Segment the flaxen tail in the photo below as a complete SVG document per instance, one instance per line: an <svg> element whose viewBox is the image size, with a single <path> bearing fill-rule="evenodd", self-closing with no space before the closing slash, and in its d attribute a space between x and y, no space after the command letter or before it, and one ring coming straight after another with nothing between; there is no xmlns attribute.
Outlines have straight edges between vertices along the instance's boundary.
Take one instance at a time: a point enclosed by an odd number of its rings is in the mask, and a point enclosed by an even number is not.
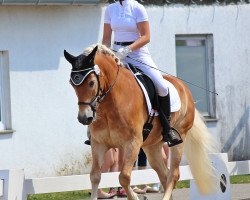
<svg viewBox="0 0 250 200"><path fill-rule="evenodd" d="M216 182L215 184L216 176L215 171L210 160L209 153L212 153L216 151L216 147L215 143L212 139L212 137L207 128L199 112L195 109L195 115L194 124L192 128L188 132L186 138L185 147L185 151L187 158L191 171L199 190L203 194L208 194L216 190Z"/></svg>

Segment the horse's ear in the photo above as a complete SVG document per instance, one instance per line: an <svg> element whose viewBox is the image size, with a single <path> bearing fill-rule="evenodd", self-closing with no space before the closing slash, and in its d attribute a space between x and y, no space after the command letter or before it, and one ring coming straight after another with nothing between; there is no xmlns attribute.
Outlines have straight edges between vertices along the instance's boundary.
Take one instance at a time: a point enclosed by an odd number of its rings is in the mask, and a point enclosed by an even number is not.
<svg viewBox="0 0 250 200"><path fill-rule="evenodd" d="M71 65L75 59L75 56L74 56L70 54L65 50L64 51L64 56L69 63L70 61Z"/></svg>
<svg viewBox="0 0 250 200"><path fill-rule="evenodd" d="M88 63L93 65L94 63L94 58L98 48L98 44L87 57L86 59Z"/></svg>

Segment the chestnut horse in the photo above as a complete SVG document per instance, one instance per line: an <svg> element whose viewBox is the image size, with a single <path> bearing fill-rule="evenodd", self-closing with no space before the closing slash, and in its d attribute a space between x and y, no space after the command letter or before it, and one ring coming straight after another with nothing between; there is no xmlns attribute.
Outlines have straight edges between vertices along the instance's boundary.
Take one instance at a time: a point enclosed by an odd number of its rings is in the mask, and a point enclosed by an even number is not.
<svg viewBox="0 0 250 200"><path fill-rule="evenodd" d="M214 171L208 155L209 151L212 150L213 143L205 125L194 105L194 101L189 89L182 81L175 77L171 76L163 76L175 86L179 94L181 101L181 109L177 112L171 113L171 126L175 128L181 135L183 143L170 148L171 155L170 162L170 169L167 169L163 162L162 151L163 142L161 133L162 129L159 118L155 117L153 124L153 128L147 139L143 142L142 128L148 117L148 112L145 100L142 91L134 77L129 70L122 66L119 60L112 51L103 45L98 44L95 48L92 46L87 48L84 53L76 57L64 51L65 58L72 64L71 83L77 95L79 108L78 119L83 125L89 125L91 132L91 145L93 160L92 169L90 175L92 186L91 200L96 200L98 187L101 177L100 169L103 162L105 153L111 148L119 148L123 153L123 160L119 177L119 181L121 185L126 191L129 200L138 200L137 196L130 187L130 181L133 165L137 158L139 150L142 147L146 154L150 165L157 173L164 190L164 200L170 200L172 191L180 177L179 170L179 166L184 149L189 163L192 174L196 181L198 187L202 193L207 194L214 188Z"/></svg>

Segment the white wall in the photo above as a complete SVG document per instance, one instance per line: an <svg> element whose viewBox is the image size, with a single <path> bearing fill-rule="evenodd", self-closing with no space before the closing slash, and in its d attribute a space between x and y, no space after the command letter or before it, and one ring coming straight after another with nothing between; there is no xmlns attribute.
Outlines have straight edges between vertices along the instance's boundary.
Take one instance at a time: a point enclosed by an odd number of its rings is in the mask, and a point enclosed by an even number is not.
<svg viewBox="0 0 250 200"><path fill-rule="evenodd" d="M12 120L13 128L17 132L7 135L0 135L0 169L9 168L24 168L28 177L34 176L38 177L47 175L78 173L88 171L89 155L89 147L82 143L86 138L86 128L77 122L77 101L73 90L68 83L70 70L69 65L63 57L63 50L65 49L74 54L79 54L90 44L101 41L102 29L102 16L106 5L94 6L0 6L0 50L9 50ZM151 42L149 46L153 57L158 66L172 74L176 75L175 46L175 34L213 33L214 37L215 65L215 83L216 91L220 94L216 98L217 123L210 123L209 126L214 135L221 139L223 148L231 152L231 157L242 154L241 150L235 146L244 139L248 144L242 143L243 147L249 146L249 122L250 88L249 80L250 36L249 5L240 5L238 6L216 6L186 7L182 6L158 7L147 7L151 23Z"/></svg>
<svg viewBox="0 0 250 200"><path fill-rule="evenodd" d="M150 48L152 54L159 66L167 66L163 68L174 74L176 69L175 50L175 34L213 34L214 42L214 56L215 78L215 91L219 94L216 98L216 110L218 122L208 124L212 133L221 141L221 147L223 152L229 152L229 159L250 159L250 151L246 151L250 146L250 51L250 4L244 5L214 6L196 6L186 7L177 5L168 7L156 8L147 8L151 19L152 36Z"/></svg>
<svg viewBox="0 0 250 200"><path fill-rule="evenodd" d="M38 7L28 6L24 7L20 6L0 6L0 50L9 50L12 117L12 121L13 129L17 131L11 135L0 135L0 168L24 168L27 176L39 176L80 172L88 170L84 165L89 162L89 147L83 144L86 138L86 128L78 123L77 118L77 100L73 90L69 84L70 65L63 59L63 50L66 49L74 54L78 54L82 53L85 47L98 41L102 14L101 7L93 6L44 6Z"/></svg>

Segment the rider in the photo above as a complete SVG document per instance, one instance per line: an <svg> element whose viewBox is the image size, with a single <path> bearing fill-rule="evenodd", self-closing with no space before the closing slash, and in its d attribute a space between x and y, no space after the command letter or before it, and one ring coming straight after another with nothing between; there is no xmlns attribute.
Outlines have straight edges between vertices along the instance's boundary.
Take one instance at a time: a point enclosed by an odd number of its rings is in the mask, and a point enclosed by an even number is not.
<svg viewBox="0 0 250 200"><path fill-rule="evenodd" d="M159 111L161 122L163 129L162 136L163 134L163 141L168 143L169 146L173 146L178 144L182 142L181 138L175 135L175 131L170 127L170 113L171 115L170 106L170 99L169 90L164 79L161 74L156 68L157 68L153 61L146 45L150 40L150 31L148 17L147 13L143 5L134 0L120 0L116 2L109 5L106 9L104 19L104 26L103 39L102 43L109 47L111 46L111 40L112 32L114 32L114 43L113 48L117 51L116 55L125 63L130 63L137 67L141 70L152 79L156 87L156 90L159 97L159 101L160 107ZM141 62L137 62L133 59L139 60Z"/></svg>

